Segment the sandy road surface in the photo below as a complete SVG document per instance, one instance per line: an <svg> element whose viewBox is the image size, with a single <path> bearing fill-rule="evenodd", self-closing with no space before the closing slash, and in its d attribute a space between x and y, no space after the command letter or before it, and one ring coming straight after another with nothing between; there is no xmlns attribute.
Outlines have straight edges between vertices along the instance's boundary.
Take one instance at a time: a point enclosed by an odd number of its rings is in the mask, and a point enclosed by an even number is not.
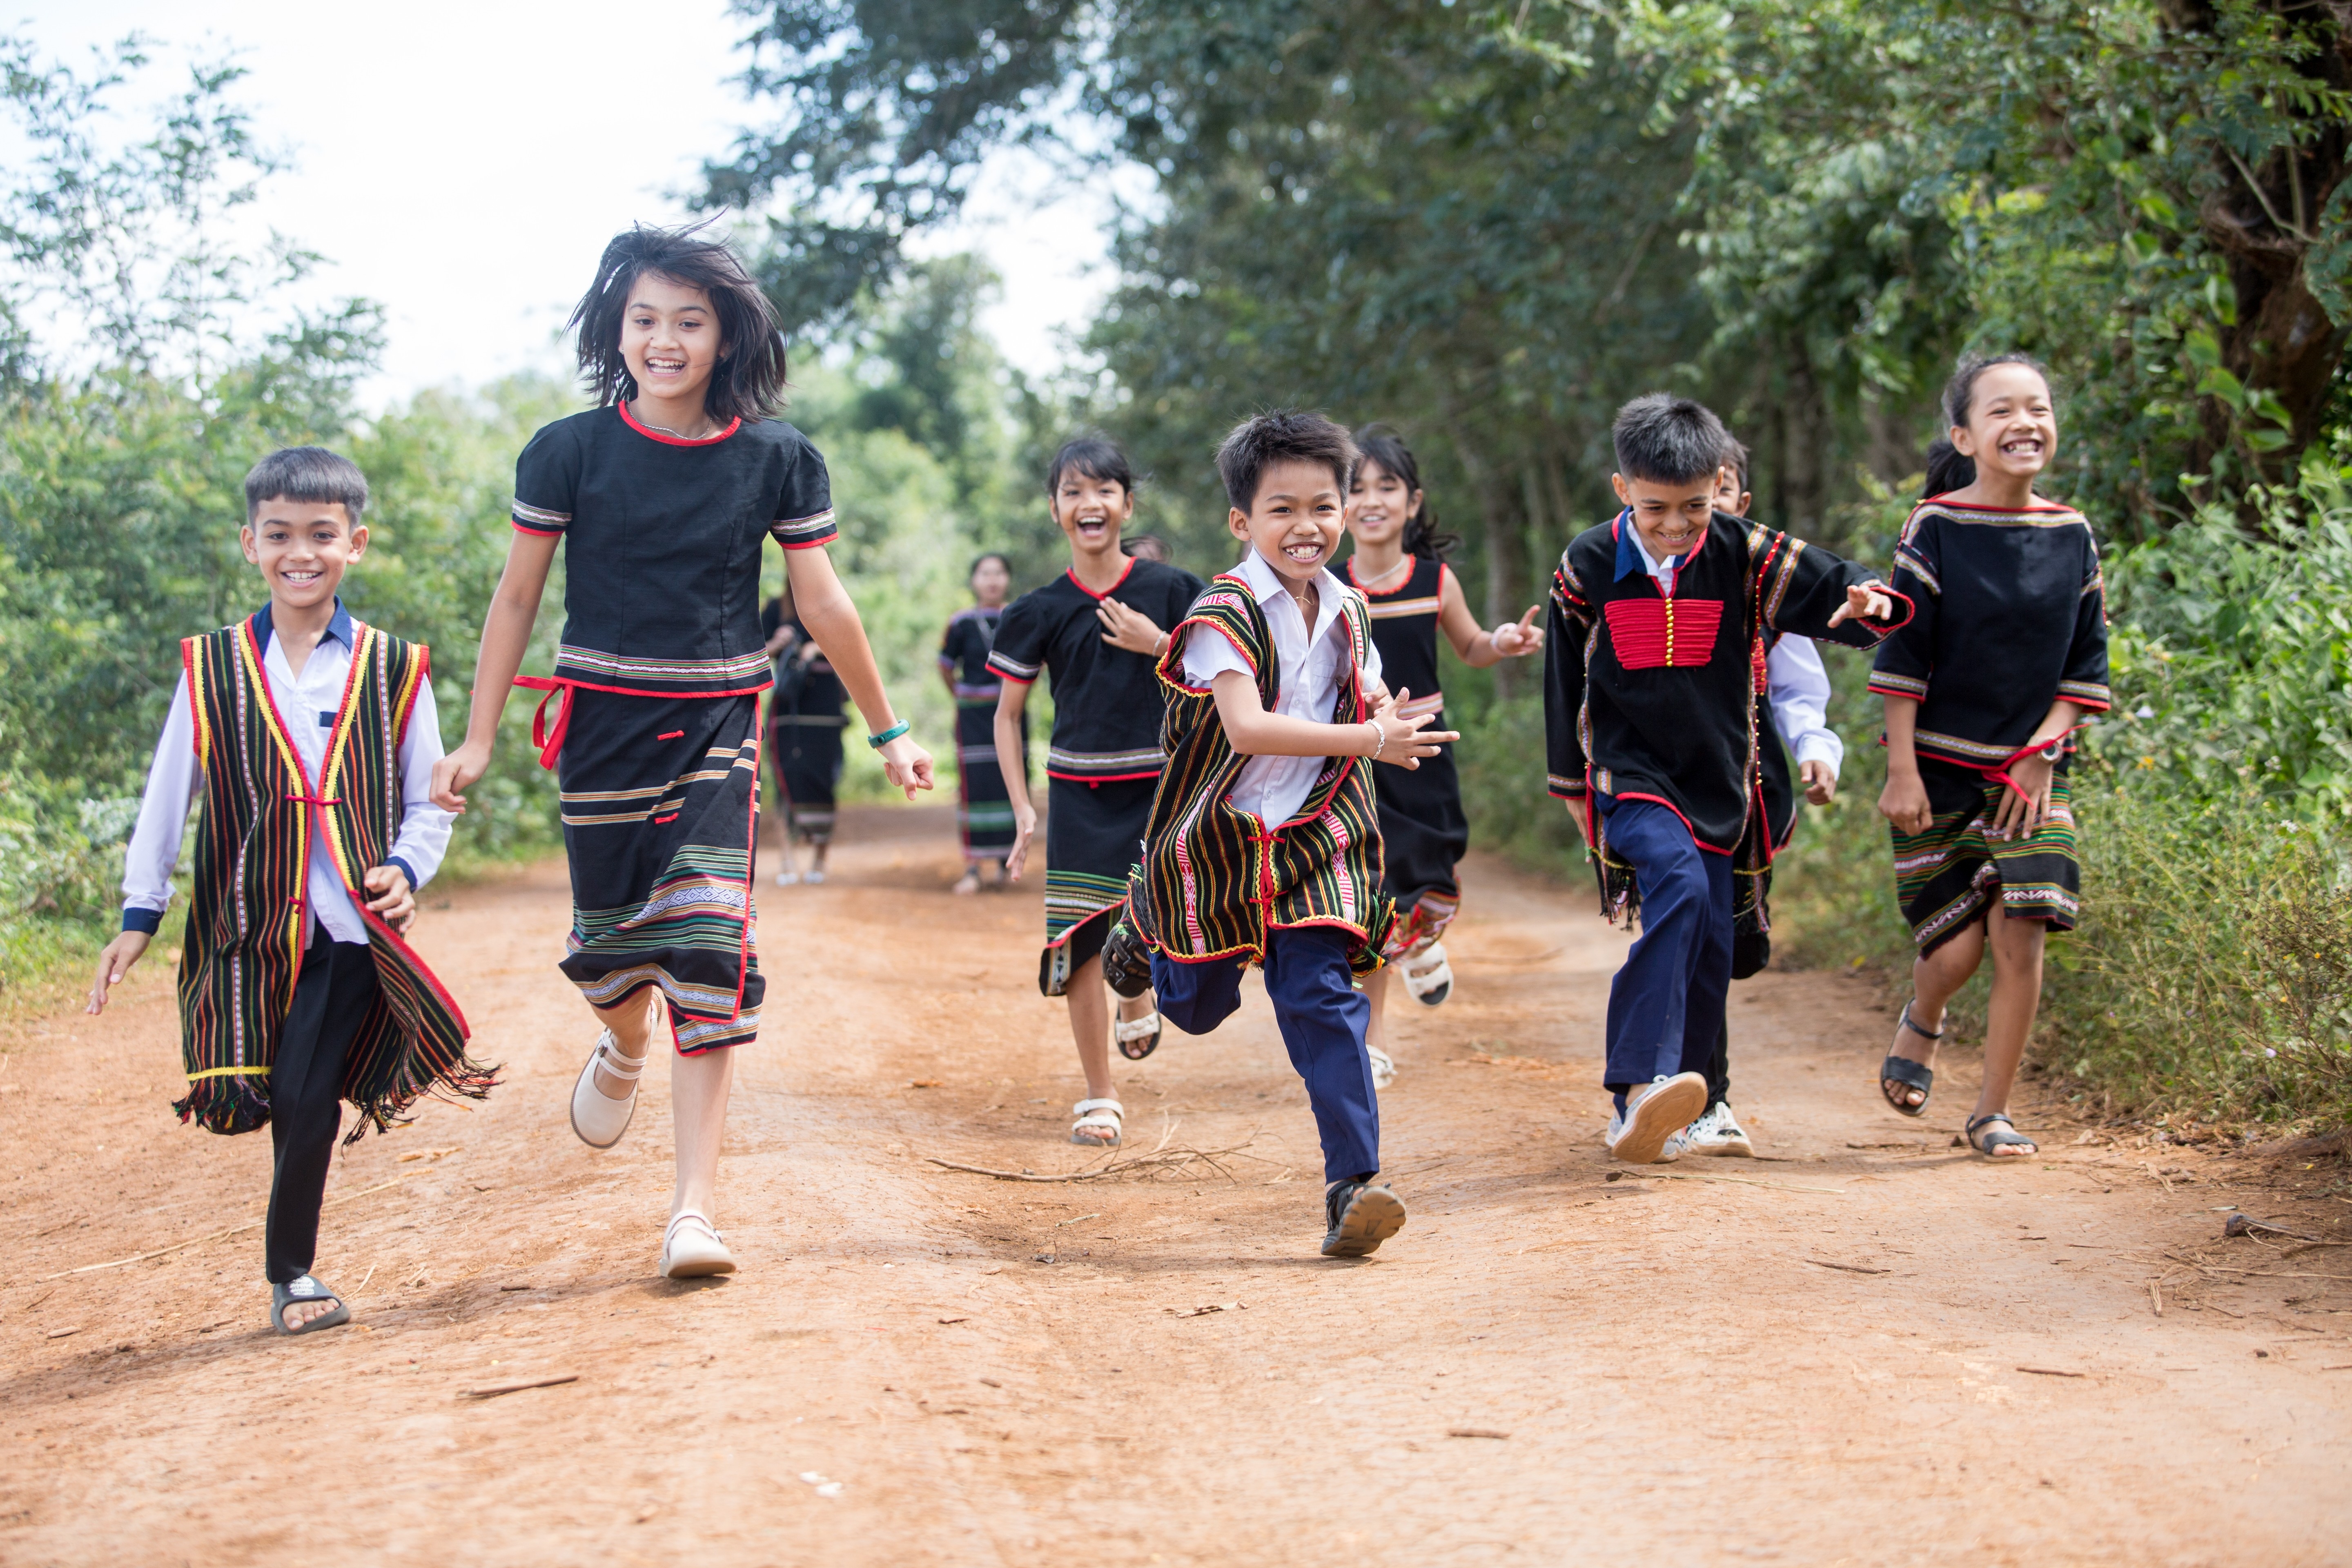
<svg viewBox="0 0 2352 1568"><path fill-rule="evenodd" d="M561 867L455 894L419 931L509 1081L484 1108L438 1107L338 1162L318 1272L353 1295L360 1326L293 1342L268 1333L255 1232L116 1268L60 1275L257 1218L269 1146L174 1125L173 1018L161 964L143 973L101 1028L73 1016L15 1032L0 1077L0 1563L1441 1563L1613 1562L2309 1563L2352 1562L2352 1251L2219 1240L2228 1205L2330 1238L2352 1235L2352 1208L2307 1173L2091 1140L2041 1116L2051 1156L1998 1168L1947 1148L1969 1072L1955 1062L1924 1124L1879 1109L1870 1079L1891 1026L1858 984L1773 973L1735 991L1735 1097L1773 1162L1685 1162L1673 1179L1610 1179L1595 1070L1605 980L1622 942L1574 898L1477 862L1455 940L1456 1000L1402 1016L1384 1145L1412 1223L1372 1261L1320 1260L1314 1131L1260 992L1219 1036L1177 1037L1122 1080L1131 1145L1250 1149L1174 1179L1037 1186L946 1173L921 1156L1049 1173L1082 1162L1063 1139L1076 1084L1061 1008L1035 995L1034 898L954 899L944 813L852 813L831 884L761 895L770 1027L742 1065L719 1217L747 1268L732 1280L681 1287L653 1277L668 1184L667 1088L657 1071L625 1145L600 1156L572 1139L562 1109L589 1032L551 960L566 917ZM478 1402L465 1389L563 1373L575 1383Z"/></svg>

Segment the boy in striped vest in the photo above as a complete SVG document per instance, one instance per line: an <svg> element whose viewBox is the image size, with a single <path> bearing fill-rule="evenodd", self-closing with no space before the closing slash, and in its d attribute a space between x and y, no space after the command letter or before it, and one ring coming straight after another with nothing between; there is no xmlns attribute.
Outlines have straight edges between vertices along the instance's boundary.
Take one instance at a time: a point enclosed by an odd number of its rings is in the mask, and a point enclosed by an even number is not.
<svg viewBox="0 0 2352 1568"><path fill-rule="evenodd" d="M1364 759L1412 768L1457 735L1427 730L1435 715L1398 716L1410 694L1385 690L1363 597L1326 569L1344 532L1343 508L1358 452L1345 429L1318 414L1280 410L1254 416L1231 432L1216 458L1230 502L1229 530L1246 548L1239 565L1217 577L1172 633L1159 672L1170 693L1161 738L1169 759L1150 810L1142 865L1105 956L1105 974L1122 995L1154 989L1161 1016L1188 1033L1207 1033L1236 1010L1243 968L1259 963L1286 1047L1307 1087L1326 1161L1325 1257L1367 1255L1404 1225L1405 1207L1389 1187L1374 1184L1380 1164L1377 1103L1365 1037L1370 1008L1353 979L1378 968L1394 908L1384 891L1377 804Z"/></svg>
<svg viewBox="0 0 2352 1568"><path fill-rule="evenodd" d="M274 452L247 474L243 551L268 585L269 602L247 620L183 642L184 665L127 854L122 931L103 952L87 1011L94 1016L145 952L165 911L188 808L203 794L178 991L188 1092L173 1108L215 1133L271 1128L276 1155L264 1237L274 1328L296 1335L348 1321L348 1305L310 1272L342 1100L362 1113L353 1133L388 1127L420 1095L436 1090L482 1098L495 1076L466 1057L467 1024L455 1004L402 939L415 917L415 893L439 868L453 820L427 799L433 765L442 755L427 650L352 619L337 596L343 572L366 551L366 479L351 460L320 447Z"/></svg>

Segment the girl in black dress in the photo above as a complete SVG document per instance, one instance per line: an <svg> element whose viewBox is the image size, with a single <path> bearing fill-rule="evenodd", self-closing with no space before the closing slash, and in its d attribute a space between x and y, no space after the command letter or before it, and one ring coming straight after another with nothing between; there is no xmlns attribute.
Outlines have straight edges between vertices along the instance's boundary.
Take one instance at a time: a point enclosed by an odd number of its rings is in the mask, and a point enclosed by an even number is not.
<svg viewBox="0 0 2352 1568"><path fill-rule="evenodd" d="M1384 682L1398 696L1400 716L1433 715L1433 729L1446 729L1437 670L1437 633L1441 626L1461 661L1475 668L1540 650L1544 632L1532 623L1541 606L1531 606L1521 621L1485 630L1473 616L1459 581L1442 559L1458 541L1434 530L1412 454L1394 432L1375 425L1355 435L1362 457L1350 489L1345 518L1355 545L1346 568L1349 582L1366 595ZM1397 919L1384 954L1402 973L1408 992L1428 1006L1448 996L1454 978L1440 938L1460 907L1455 866L1468 847L1468 834L1453 754L1443 750L1415 769L1374 769L1385 854L1386 887L1397 903ZM1377 1084L1384 1088L1395 1076L1381 1022L1389 972L1385 967L1364 980L1372 1012L1367 1040Z"/></svg>
<svg viewBox="0 0 2352 1568"><path fill-rule="evenodd" d="M769 750L784 817L782 865L774 880L779 887L822 884L836 814L836 791L844 763L845 689L836 671L794 614L789 584L761 613L766 651L774 660L774 684L770 701ZM805 874L796 869L794 845L808 844L812 859Z"/></svg>
<svg viewBox="0 0 2352 1568"><path fill-rule="evenodd" d="M988 664L1011 585L1010 563L1004 555L991 551L975 559L968 580L976 603L950 618L943 637L938 667L956 705L959 781L958 823L967 868L950 890L965 897L981 891L982 865L996 867L992 887L1001 891L1005 888L1004 863L1014 839L1013 814L994 745L994 719L1003 683ZM1027 729L1024 712L1021 733L1025 778Z"/></svg>

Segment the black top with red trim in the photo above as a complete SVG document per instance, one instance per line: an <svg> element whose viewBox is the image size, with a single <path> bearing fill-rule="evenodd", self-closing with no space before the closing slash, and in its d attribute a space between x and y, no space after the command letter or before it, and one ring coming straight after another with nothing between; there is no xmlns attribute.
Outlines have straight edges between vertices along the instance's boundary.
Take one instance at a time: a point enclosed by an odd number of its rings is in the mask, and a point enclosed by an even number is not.
<svg viewBox="0 0 2352 1568"><path fill-rule="evenodd" d="M567 539L566 622L554 673L558 680L599 689L674 697L717 697L761 690L772 681L759 624L761 542L772 536L788 550L825 544L836 537L826 467L803 434L782 421L735 422L713 437L692 442L648 429L616 405L566 417L539 430L518 458L513 520L520 531Z"/></svg>
<svg viewBox="0 0 2352 1568"><path fill-rule="evenodd" d="M1178 625L1206 585L1198 577L1173 566L1131 556L1119 581L1103 596L1089 592L1068 572L1013 601L1003 615L986 666L1003 680L1026 685L1050 671L1055 717L1046 770L1049 777L1088 783L1158 777L1167 758L1160 743L1164 699L1151 658L1106 643L1097 611L1101 598L1113 598L1151 619L1163 632Z"/></svg>
<svg viewBox="0 0 2352 1568"><path fill-rule="evenodd" d="M1765 689L1766 647L1771 630L1868 648L1878 644L1887 629L1849 620L1832 628L1828 617L1845 604L1847 587L1878 581L1878 574L1776 531L1717 511L1702 541L1666 582L1652 576L1621 543L1621 531L1634 528L1629 513L1584 531L1564 552L1550 592L1545 658L1549 793L1585 803L1591 827L1592 793L1662 802L1682 816L1700 846L1729 854L1738 848L1759 808L1758 693ZM1895 626L1909 618L1910 605L1896 597Z"/></svg>
<svg viewBox="0 0 2352 1568"><path fill-rule="evenodd" d="M1435 557L1407 557L1410 566L1369 586L1358 574L1352 558L1345 566L1349 582L1366 595L1373 640L1381 654L1381 679L1391 692L1410 692L1406 717L1426 710L1424 705L1442 697L1437 663L1437 645L1446 566ZM1443 731L1442 702L1438 704L1439 720L1430 727Z"/></svg>
<svg viewBox="0 0 2352 1568"><path fill-rule="evenodd" d="M1932 497L1919 503L1907 520L1895 555L1895 585L1916 600L1917 616L1879 648L1868 686L1875 694L1917 699L1916 748L1920 756L1980 769L2001 765L2030 740L2054 700L2063 700L2089 712L2110 707L2103 579L2096 542L2086 519L2071 508L2046 502L2020 510L1968 506Z"/></svg>

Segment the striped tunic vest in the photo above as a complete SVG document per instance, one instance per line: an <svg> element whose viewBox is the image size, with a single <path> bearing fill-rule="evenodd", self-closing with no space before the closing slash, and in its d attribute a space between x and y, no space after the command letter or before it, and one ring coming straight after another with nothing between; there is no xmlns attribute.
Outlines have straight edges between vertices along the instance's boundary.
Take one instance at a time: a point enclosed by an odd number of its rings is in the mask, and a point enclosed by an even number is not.
<svg viewBox="0 0 2352 1568"><path fill-rule="evenodd" d="M1380 949L1393 918L1393 903L1384 889L1381 847L1372 779L1360 757L1331 757L1290 823L1269 825L1231 805L1225 797L1247 759L1230 746L1210 690L1185 684L1182 652L1188 629L1202 626L1229 639L1255 670L1261 701L1272 711L1278 697L1279 667L1264 612L1242 579L1221 574L1176 627L1158 668L1169 695L1161 739L1169 759L1157 786L1131 905L1150 944L1176 962L1202 962L1240 953L1262 963L1269 931L1307 925L1338 927L1351 934L1350 968L1360 975L1381 967ZM1349 668L1336 696L1333 722L1361 721L1369 712L1361 680L1370 629L1362 597L1350 592L1341 607L1350 647Z"/></svg>
<svg viewBox="0 0 2352 1568"><path fill-rule="evenodd" d="M429 651L354 621L356 646L320 780L310 781L263 675L263 651L249 620L182 643L197 752L205 777L178 988L188 1094L173 1108L217 1133L253 1131L269 1120L269 1076L303 954L304 901L314 816L368 932L381 992L347 1053L341 1094L362 1112L347 1143L373 1126L383 1131L420 1095L432 1090L483 1098L496 1075L466 1057L468 1028L458 1007L419 958L367 905L360 879L389 852L401 814L401 778L394 761L418 689L429 675Z"/></svg>

